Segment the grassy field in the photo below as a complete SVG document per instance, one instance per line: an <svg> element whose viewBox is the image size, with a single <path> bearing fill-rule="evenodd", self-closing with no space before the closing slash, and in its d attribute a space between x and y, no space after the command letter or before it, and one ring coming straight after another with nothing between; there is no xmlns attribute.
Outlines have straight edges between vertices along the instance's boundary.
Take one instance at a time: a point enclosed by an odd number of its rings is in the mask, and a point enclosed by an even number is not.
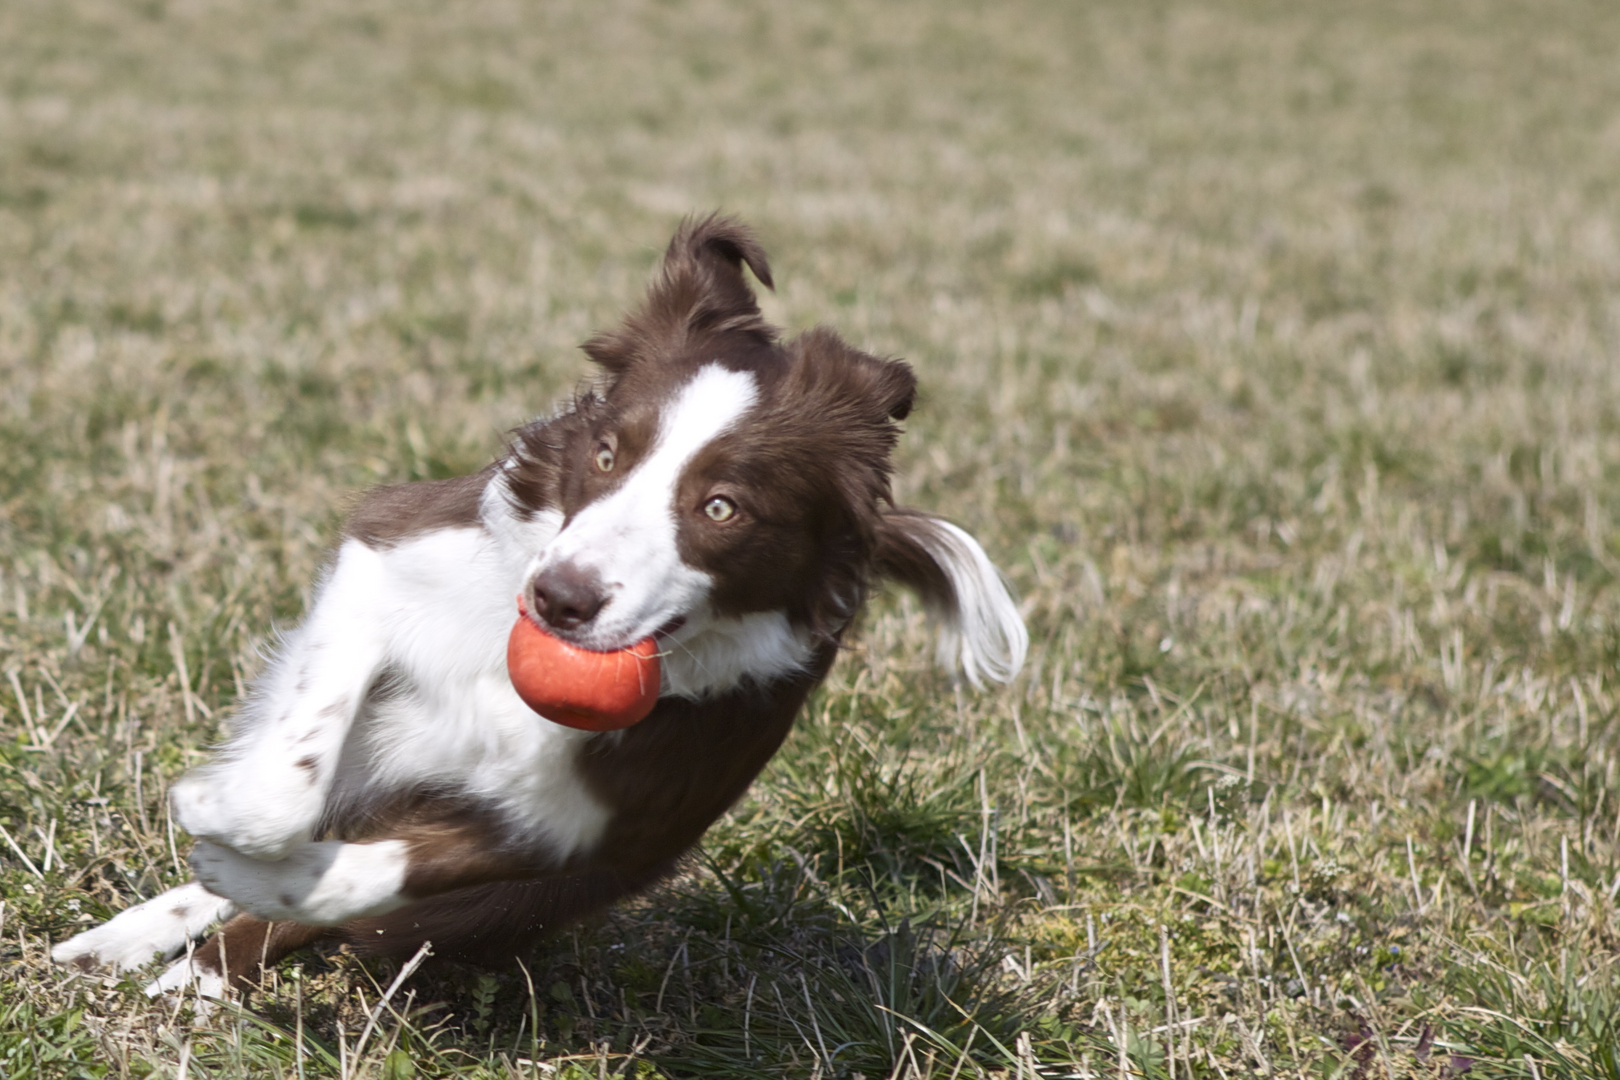
<svg viewBox="0 0 1620 1080"><path fill-rule="evenodd" d="M11 0L0 6L0 1075L5 1077L570 1077L1620 1077L1620 700L1620 7L1594 0L1321 3L939 2L749 5L721 0L610 3ZM916 606L885 597L778 759L679 881L497 975L427 967L378 1007L395 969L309 953L244 1002L194 1023L189 1002L147 1002L130 980L66 974L46 962L49 943L182 879L187 839L168 826L164 791L219 733L275 626L297 620L345 505L367 485L470 471L586 374L576 344L631 303L680 215L721 206L757 225L776 264L772 317L796 329L827 321L865 348L910 358L925 389L902 449L898 494L974 529L1017 585L1033 632L1031 665L1010 692L974 695L936 673Z"/></svg>

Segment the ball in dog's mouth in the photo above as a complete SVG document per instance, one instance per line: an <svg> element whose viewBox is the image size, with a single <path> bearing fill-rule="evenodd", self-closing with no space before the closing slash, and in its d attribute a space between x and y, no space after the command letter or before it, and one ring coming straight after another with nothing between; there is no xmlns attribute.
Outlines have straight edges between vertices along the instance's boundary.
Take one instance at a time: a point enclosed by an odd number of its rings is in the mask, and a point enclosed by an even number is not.
<svg viewBox="0 0 1620 1080"><path fill-rule="evenodd" d="M553 636L528 617L521 595L518 600L519 616L509 635L507 657L508 674L518 695L530 708L552 722L584 730L609 731L630 727L644 719L658 701L661 674L656 639L652 636L627 648L606 652L583 649Z"/></svg>

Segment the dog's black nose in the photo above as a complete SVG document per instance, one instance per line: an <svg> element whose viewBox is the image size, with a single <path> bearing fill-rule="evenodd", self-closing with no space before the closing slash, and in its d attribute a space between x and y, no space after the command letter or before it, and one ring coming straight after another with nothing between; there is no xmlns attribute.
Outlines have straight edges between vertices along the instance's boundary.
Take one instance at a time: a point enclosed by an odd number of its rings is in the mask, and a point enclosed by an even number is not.
<svg viewBox="0 0 1620 1080"><path fill-rule="evenodd" d="M541 572L532 581L533 610L543 622L558 630L575 630L589 623L605 604L607 597L601 581L594 573L568 564L563 564Z"/></svg>

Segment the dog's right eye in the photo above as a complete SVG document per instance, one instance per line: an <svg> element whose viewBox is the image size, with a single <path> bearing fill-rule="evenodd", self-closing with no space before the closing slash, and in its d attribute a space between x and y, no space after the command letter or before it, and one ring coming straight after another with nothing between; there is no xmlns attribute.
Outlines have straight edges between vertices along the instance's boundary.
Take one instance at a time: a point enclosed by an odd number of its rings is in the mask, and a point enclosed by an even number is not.
<svg viewBox="0 0 1620 1080"><path fill-rule="evenodd" d="M613 469L615 458L612 448L604 444L599 446L596 452L594 460L596 468L601 472L606 473Z"/></svg>
<svg viewBox="0 0 1620 1080"><path fill-rule="evenodd" d="M737 504L730 499L723 496L716 496L709 499L705 504L703 509L705 514L713 521L721 523L731 520L737 512Z"/></svg>

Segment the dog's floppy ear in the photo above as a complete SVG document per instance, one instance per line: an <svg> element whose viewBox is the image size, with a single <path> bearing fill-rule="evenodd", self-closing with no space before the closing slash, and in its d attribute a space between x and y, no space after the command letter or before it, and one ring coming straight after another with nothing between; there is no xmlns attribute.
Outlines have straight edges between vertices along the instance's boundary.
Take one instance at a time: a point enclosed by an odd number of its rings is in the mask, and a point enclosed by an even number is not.
<svg viewBox="0 0 1620 1080"><path fill-rule="evenodd" d="M853 363L861 378L866 381L868 399L879 405L888 419L897 421L904 420L911 412L915 399L917 383L915 374L910 365L900 360L884 359L860 352L854 352Z"/></svg>
<svg viewBox="0 0 1620 1080"><path fill-rule="evenodd" d="M886 510L878 522L875 558L878 574L907 586L918 594L931 614L942 623L937 658L942 666L959 669L974 686L981 686L982 676L1005 684L1021 669L1028 647L1028 631L1002 577L976 540L962 529L938 517L905 507Z"/></svg>
<svg viewBox="0 0 1620 1080"><path fill-rule="evenodd" d="M736 332L755 338L760 345L774 344L775 332L762 317L753 292L743 276L744 264L765 286L774 288L767 257L751 230L733 218L716 214L684 220L667 248L661 270L643 305L617 330L595 336L582 346L589 357L616 376L636 362L684 352L702 337Z"/></svg>
<svg viewBox="0 0 1620 1080"><path fill-rule="evenodd" d="M904 361L879 359L849 345L828 327L817 327L784 345L788 364L761 413L754 419L754 460L777 462L771 485L780 491L792 488L800 506L819 508L814 523L822 552L818 567L810 576L817 581L804 616L812 631L834 641L863 604L878 542L877 527L890 500L891 456L901 430L895 421L907 415L915 394L916 379Z"/></svg>
<svg viewBox="0 0 1620 1080"><path fill-rule="evenodd" d="M917 379L910 365L900 360L878 358L850 346L833 330L823 326L806 331L789 347L795 355L794 392L811 397L835 397L860 409L862 415L874 420L903 420L909 415L915 400Z"/></svg>
<svg viewBox="0 0 1620 1080"><path fill-rule="evenodd" d="M741 267L744 262L762 284L775 289L767 257L751 230L733 218L715 212L700 219L687 218L678 229L666 251L664 262L665 274L680 273L687 266L727 272L741 292L738 303L756 312L753 294L742 280Z"/></svg>

